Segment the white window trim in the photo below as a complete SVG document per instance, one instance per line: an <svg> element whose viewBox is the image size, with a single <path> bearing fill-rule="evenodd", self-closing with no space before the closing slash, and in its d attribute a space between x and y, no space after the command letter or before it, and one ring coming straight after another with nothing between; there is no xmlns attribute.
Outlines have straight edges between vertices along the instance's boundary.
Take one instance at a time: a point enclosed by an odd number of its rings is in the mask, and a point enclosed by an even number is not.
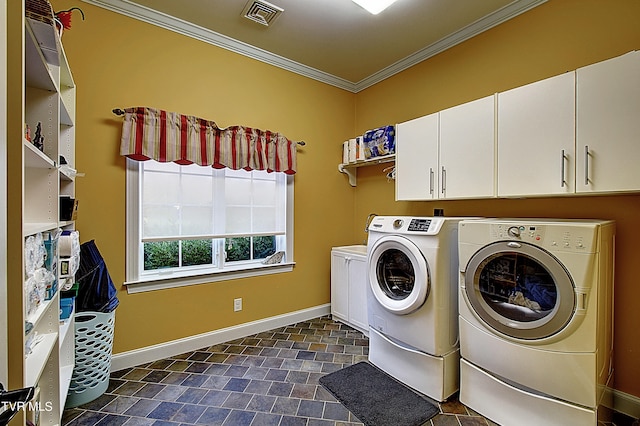
<svg viewBox="0 0 640 426"><path fill-rule="evenodd" d="M293 176L287 176L287 219L286 223L287 243L286 251L287 255L286 262L268 265L260 263L252 263L251 266L244 265L228 266L218 271L212 271L208 268L206 273L197 275L187 272L174 272L170 274L150 277L139 277L140 264L139 241L141 216L140 201L141 181L139 177L141 164L137 161L126 159L126 264L125 269L126 279L124 283L129 294L135 293L214 282L280 273L291 272L295 264L293 257L293 235L294 193Z"/></svg>

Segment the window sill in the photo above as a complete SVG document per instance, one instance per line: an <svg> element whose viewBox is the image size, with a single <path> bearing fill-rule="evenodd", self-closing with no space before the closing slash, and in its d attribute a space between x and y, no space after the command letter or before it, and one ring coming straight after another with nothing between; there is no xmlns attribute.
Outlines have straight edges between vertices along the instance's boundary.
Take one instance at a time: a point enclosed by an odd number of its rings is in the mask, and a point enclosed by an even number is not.
<svg viewBox="0 0 640 426"><path fill-rule="evenodd" d="M291 272L296 262L289 262L269 265L257 264L249 268L245 267L238 270L227 270L218 272L195 275L180 276L176 275L168 276L158 276L148 277L133 281L128 281L124 283L129 294L187 286L222 281L266 275L280 273Z"/></svg>

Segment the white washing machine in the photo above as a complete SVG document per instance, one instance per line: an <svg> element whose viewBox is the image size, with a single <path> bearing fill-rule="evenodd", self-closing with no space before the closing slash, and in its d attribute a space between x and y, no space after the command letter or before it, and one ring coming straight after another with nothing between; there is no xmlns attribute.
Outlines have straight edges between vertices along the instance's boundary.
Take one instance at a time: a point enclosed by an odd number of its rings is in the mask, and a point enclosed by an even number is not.
<svg viewBox="0 0 640 426"><path fill-rule="evenodd" d="M460 218L432 217L402 217L378 216L373 219L369 226L367 269L367 292L369 328L369 361L400 381L431 398L442 401L458 390L459 356L457 314L457 233Z"/></svg>
<svg viewBox="0 0 640 426"><path fill-rule="evenodd" d="M460 295L459 299L461 363L460 368L460 402L503 426L553 425L574 426L594 425L610 413L611 402L607 386L612 384L613 312L613 280L615 223L611 221L585 220L489 219L460 222L459 230Z"/></svg>

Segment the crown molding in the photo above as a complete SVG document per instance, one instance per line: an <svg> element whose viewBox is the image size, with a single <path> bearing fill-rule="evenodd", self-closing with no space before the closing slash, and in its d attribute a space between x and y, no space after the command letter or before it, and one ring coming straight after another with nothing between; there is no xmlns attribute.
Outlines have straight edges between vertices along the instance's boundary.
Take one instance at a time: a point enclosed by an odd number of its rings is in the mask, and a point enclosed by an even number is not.
<svg viewBox="0 0 640 426"><path fill-rule="evenodd" d="M357 93L442 52L541 4L548 0L515 0L511 3L456 32L373 74L358 82L353 82L305 65L202 27L134 3L128 0L82 0L83 2L97 6L204 42L239 54L351 92Z"/></svg>
<svg viewBox="0 0 640 426"><path fill-rule="evenodd" d="M239 54L298 74L328 84L353 92L355 88L355 83L349 81L321 71L229 37L191 23L131 2L127 0L83 0L83 2L90 4L172 31Z"/></svg>
<svg viewBox="0 0 640 426"><path fill-rule="evenodd" d="M354 92L356 93L384 80L419 63L455 46L477 35L532 9L548 0L514 0L513 2L494 12L424 48L408 56L356 83Z"/></svg>

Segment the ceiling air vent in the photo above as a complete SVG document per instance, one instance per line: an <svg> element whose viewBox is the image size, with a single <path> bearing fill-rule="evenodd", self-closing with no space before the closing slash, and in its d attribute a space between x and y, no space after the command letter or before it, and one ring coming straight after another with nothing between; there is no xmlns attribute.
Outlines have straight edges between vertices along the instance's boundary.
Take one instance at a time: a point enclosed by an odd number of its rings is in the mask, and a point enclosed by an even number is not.
<svg viewBox="0 0 640 426"><path fill-rule="evenodd" d="M266 26L270 25L270 24L285 10L274 5L262 0L250 0L245 7L243 11L243 16L254 21Z"/></svg>

